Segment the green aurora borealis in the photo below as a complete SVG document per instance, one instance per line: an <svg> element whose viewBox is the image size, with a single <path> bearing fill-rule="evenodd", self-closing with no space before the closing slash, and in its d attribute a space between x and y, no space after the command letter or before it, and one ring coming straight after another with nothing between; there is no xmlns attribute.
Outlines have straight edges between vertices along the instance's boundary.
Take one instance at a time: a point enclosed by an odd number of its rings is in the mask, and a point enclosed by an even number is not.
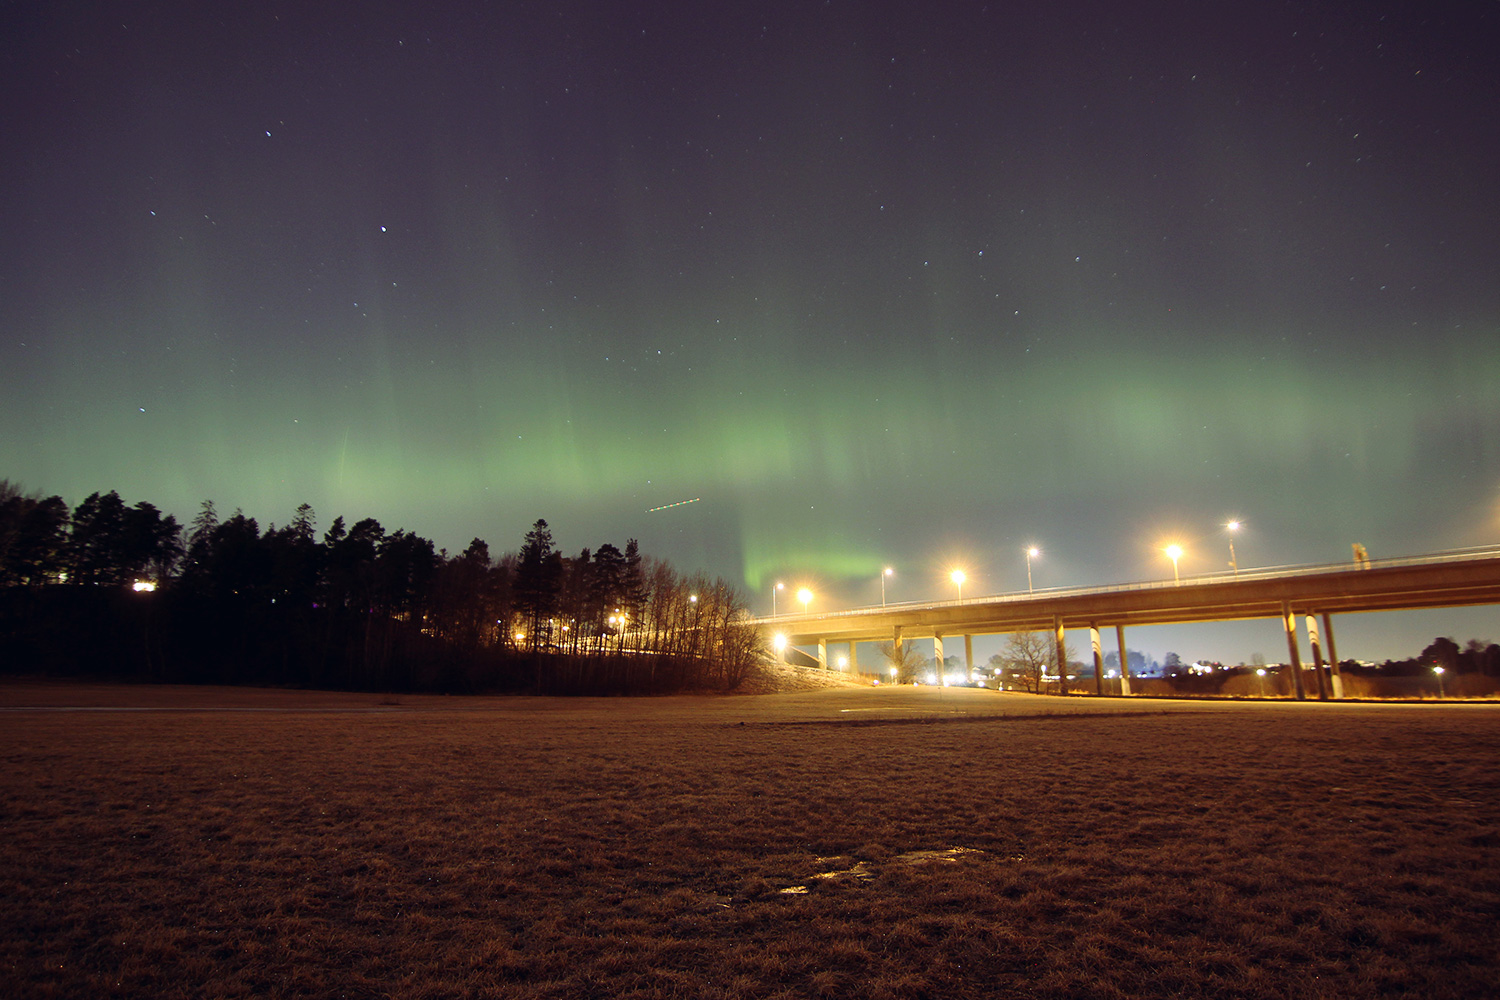
<svg viewBox="0 0 1500 1000"><path fill-rule="evenodd" d="M618 8L372 4L354 24L297 9L245 6L219 20L187 4L150 3L124 26L58 9L5 12L6 111L0 298L0 475L70 502L109 488L190 519L202 499L280 524L305 500L320 518L373 516L457 551L476 535L505 552L542 516L566 551L636 536L647 553L742 584L765 612L774 580L807 581L832 605L878 602L881 568L892 565L891 600L951 597L947 568L965 566L971 595L1025 589L1024 545L1039 544L1038 587L1105 584L1170 576L1160 545L1181 540L1184 574L1223 570L1230 516L1247 522L1236 543L1242 567L1346 560L1354 541L1383 558L1500 541L1500 267L1493 11L1454 4L1368 15L1361 6L1130 17L1103 3L1017 13L973 3L923 18L899 5L778 5L722 14L678 4ZM1500 639L1493 608L1411 626L1351 626L1339 649L1347 656L1412 655L1439 630ZM1192 634L1190 654L1240 661L1253 651L1231 627Z"/></svg>

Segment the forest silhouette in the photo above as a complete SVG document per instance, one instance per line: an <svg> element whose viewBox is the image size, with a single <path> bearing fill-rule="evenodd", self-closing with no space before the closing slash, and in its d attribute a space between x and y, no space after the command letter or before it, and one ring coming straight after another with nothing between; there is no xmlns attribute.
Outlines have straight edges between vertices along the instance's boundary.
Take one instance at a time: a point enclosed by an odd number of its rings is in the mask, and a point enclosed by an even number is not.
<svg viewBox="0 0 1500 1000"><path fill-rule="evenodd" d="M240 511L224 519L209 500L186 528L148 502L127 506L116 492L92 494L72 510L58 496L40 497L0 479L0 663L8 673L184 683L259 684L376 691L521 691L552 694L614 694L735 689L764 654L741 593L723 580L680 574L664 561L643 555L632 538L622 550L609 542L568 557L556 549L546 520L535 521L518 551L495 558L479 537L454 556L406 529L389 532L373 517L348 524L339 516L319 538L310 505L299 506L289 524L265 530Z"/></svg>

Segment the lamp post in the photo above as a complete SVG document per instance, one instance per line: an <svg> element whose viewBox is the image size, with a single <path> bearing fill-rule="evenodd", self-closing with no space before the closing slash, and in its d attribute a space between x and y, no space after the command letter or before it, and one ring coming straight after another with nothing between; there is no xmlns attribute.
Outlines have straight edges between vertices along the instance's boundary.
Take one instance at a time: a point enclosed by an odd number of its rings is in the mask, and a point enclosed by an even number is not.
<svg viewBox="0 0 1500 1000"><path fill-rule="evenodd" d="M772 615L773 621L777 616L777 593L784 589L784 583L778 581L775 585L772 592L773 602L773 611Z"/></svg>
<svg viewBox="0 0 1500 1000"><path fill-rule="evenodd" d="M808 606L813 596L812 592L806 588L801 588L798 592L797 597L802 603L804 607L804 615L808 614Z"/></svg>
<svg viewBox="0 0 1500 1000"><path fill-rule="evenodd" d="M1174 583L1180 583L1180 579L1178 571L1178 561L1184 552L1179 545L1173 544L1166 547L1164 551L1172 561L1174 572Z"/></svg>
<svg viewBox="0 0 1500 1000"><path fill-rule="evenodd" d="M960 569L956 569L951 572L950 578L957 588L958 602L962 603L962 586L966 579L964 571Z"/></svg>
<svg viewBox="0 0 1500 1000"><path fill-rule="evenodd" d="M882 607L886 607L886 578L893 576L893 568L886 567L881 576Z"/></svg>
<svg viewBox="0 0 1500 1000"><path fill-rule="evenodd" d="M1237 532L1241 526L1240 520L1231 520L1225 525L1230 534L1229 541L1230 565L1236 578L1238 574L1237 560L1234 548L1233 533Z"/></svg>
<svg viewBox="0 0 1500 1000"><path fill-rule="evenodd" d="M1031 564L1032 558L1040 554L1040 549L1034 546L1030 546L1025 551L1027 568L1028 588L1028 593L1034 593L1032 583L1032 569Z"/></svg>

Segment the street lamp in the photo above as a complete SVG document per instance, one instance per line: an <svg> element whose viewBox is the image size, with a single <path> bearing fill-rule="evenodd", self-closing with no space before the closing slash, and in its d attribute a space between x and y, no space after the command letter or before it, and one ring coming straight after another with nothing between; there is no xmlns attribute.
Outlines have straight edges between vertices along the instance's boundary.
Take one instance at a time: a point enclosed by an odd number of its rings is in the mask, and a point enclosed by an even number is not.
<svg viewBox="0 0 1500 1000"><path fill-rule="evenodd" d="M1180 583L1180 578L1178 572L1178 561L1183 553L1183 549L1179 545L1173 544L1168 546L1164 550L1165 554L1172 560L1174 572L1174 583Z"/></svg>
<svg viewBox="0 0 1500 1000"><path fill-rule="evenodd" d="M893 569L887 566L883 572L881 579L882 607L886 607L886 578L893 576Z"/></svg>
<svg viewBox="0 0 1500 1000"><path fill-rule="evenodd" d="M1027 565L1028 587L1028 592L1033 593L1031 563L1032 559L1040 554L1040 549L1034 546L1030 546L1025 551Z"/></svg>
<svg viewBox="0 0 1500 1000"><path fill-rule="evenodd" d="M1441 700L1444 696L1443 679L1443 675L1445 671L1442 666L1433 666L1433 673L1437 676L1439 691L1439 697Z"/></svg>
<svg viewBox="0 0 1500 1000"><path fill-rule="evenodd" d="M957 587L958 601L962 603L962 586L966 579L964 571L960 569L956 569L951 572L950 578Z"/></svg>
<svg viewBox="0 0 1500 1000"><path fill-rule="evenodd" d="M774 586L772 595L773 599L773 609L772 618L774 619L777 615L777 593L784 589L784 583L778 581Z"/></svg>
<svg viewBox="0 0 1500 1000"><path fill-rule="evenodd" d="M812 592L806 588L801 588L798 592L797 597L802 603L804 607L804 615L808 614L808 605L813 596Z"/></svg>
<svg viewBox="0 0 1500 1000"><path fill-rule="evenodd" d="M1238 569L1237 560L1234 548L1233 537L1233 533L1237 532L1241 526L1240 520L1231 520L1226 525L1227 530L1231 533L1229 539L1230 565L1236 578L1238 574Z"/></svg>

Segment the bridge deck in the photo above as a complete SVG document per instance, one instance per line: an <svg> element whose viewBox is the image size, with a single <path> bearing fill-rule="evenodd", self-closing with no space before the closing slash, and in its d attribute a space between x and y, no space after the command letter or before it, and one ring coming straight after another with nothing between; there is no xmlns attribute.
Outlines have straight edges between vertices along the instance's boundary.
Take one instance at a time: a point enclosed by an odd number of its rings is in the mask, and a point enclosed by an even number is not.
<svg viewBox="0 0 1500 1000"><path fill-rule="evenodd" d="M1066 628L1151 625L1280 617L1286 605L1296 614L1340 613L1500 604L1500 552L1487 551L1374 562L1362 567L1310 567L1164 582L995 596L924 604L903 604L810 615L784 615L756 620L762 627L785 635L792 646L818 642L890 640L899 626L903 638L1005 633L1051 629L1058 618Z"/></svg>

